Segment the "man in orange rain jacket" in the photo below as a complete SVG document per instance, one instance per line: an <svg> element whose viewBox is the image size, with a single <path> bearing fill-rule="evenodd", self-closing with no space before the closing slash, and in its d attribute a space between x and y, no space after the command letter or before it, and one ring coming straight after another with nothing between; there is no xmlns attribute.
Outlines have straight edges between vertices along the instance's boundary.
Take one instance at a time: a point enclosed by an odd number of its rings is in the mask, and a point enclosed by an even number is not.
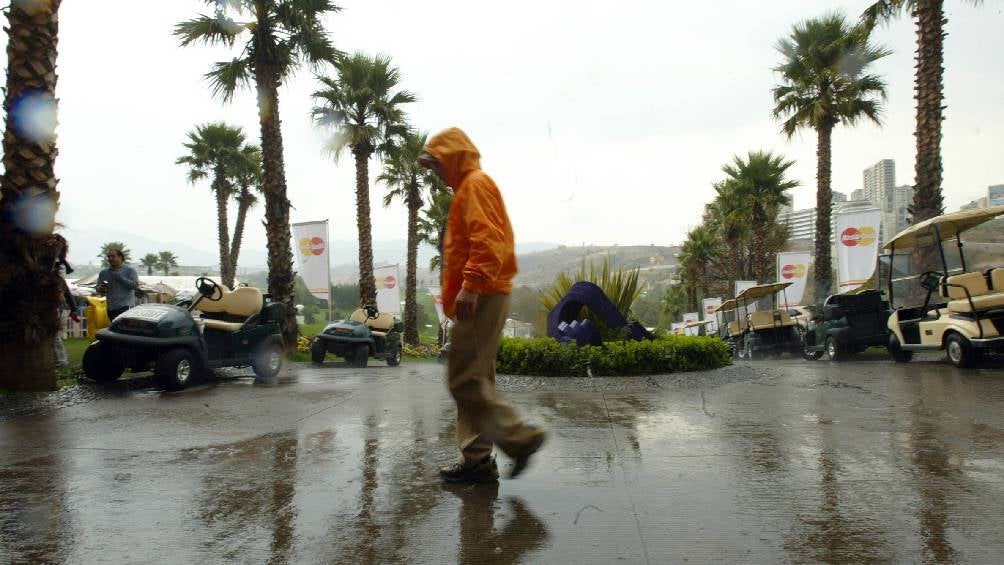
<svg viewBox="0 0 1004 565"><path fill-rule="evenodd" d="M448 387L457 404L457 440L461 455L459 462L439 471L446 482L493 482L498 480L497 464L491 454L493 443L515 460L510 477L516 477L527 467L530 457L543 445L545 434L541 429L526 424L515 410L495 390L495 362L502 330L509 309L512 280L517 271L513 232L499 189L491 178L480 169L480 154L466 134L458 128L451 128L431 137L418 162L432 170L454 191L455 196L450 209L443 253L442 298L445 314L456 321L451 333L448 367Z"/></svg>

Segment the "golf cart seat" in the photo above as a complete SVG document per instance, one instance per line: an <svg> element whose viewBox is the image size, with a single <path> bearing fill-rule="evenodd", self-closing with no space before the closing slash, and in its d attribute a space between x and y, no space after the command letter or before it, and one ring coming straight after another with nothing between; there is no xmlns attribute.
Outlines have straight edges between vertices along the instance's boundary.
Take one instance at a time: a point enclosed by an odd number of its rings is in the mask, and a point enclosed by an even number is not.
<svg viewBox="0 0 1004 565"><path fill-rule="evenodd" d="M776 328L789 326L793 326L794 322L789 314L782 310L777 310L773 311L759 311L750 313L750 327L754 330L759 330Z"/></svg>
<svg viewBox="0 0 1004 565"><path fill-rule="evenodd" d="M737 337L743 333L748 327L748 323L744 320L734 320L729 323L728 330L729 336L733 337Z"/></svg>
<svg viewBox="0 0 1004 565"><path fill-rule="evenodd" d="M987 270L986 277L989 283L990 289L997 292L1004 292L1004 268L997 267L999 268L992 268Z"/></svg>
<svg viewBox="0 0 1004 565"><path fill-rule="evenodd" d="M350 315L350 320L360 323L364 323L371 328L372 335L380 337L386 337L387 333L394 327L395 321L392 314L380 312L376 318L369 318L365 309L358 309Z"/></svg>
<svg viewBox="0 0 1004 565"><path fill-rule="evenodd" d="M983 272L971 272L942 278L940 288L941 296L950 299L948 306L949 311L956 313L969 313L1004 308L1004 292L990 290ZM1003 272L998 278L1004 278ZM1000 268L993 271L1004 271Z"/></svg>
<svg viewBox="0 0 1004 565"><path fill-rule="evenodd" d="M260 313L263 306L263 295L259 289L251 287L240 287L232 291L228 291L222 287L223 294L219 301L214 301L204 298L198 305L197 309L210 316L204 316L205 328L231 332L235 332L241 329L249 318Z"/></svg>

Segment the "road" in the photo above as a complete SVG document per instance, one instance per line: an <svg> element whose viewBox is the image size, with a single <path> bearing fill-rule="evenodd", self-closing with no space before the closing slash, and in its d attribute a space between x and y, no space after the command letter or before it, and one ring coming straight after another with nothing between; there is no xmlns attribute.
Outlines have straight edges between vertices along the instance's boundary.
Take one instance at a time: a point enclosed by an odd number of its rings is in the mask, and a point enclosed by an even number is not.
<svg viewBox="0 0 1004 565"><path fill-rule="evenodd" d="M549 429L551 439L523 477L490 486L444 488L435 471L455 458L452 405L437 364L407 364L397 368L294 367L270 384L234 375L178 393L160 393L140 381L108 390L86 385L30 403L0 398L0 562L151 563L445 563L920 562L999 562L1004 545L1004 366L997 364L962 372L941 361L918 361L905 365L874 358L843 363L788 360L741 363L718 371L620 379L561 379L500 377L499 387L528 417Z"/></svg>

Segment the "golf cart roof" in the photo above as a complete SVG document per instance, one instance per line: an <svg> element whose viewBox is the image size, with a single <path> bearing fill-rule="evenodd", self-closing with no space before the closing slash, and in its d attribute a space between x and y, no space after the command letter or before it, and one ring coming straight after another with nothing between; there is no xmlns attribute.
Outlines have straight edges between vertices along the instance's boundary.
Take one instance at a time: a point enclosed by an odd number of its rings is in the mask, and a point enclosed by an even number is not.
<svg viewBox="0 0 1004 565"><path fill-rule="evenodd" d="M724 302L715 309L715 312L725 312L734 310L738 307L738 303L736 299L731 299Z"/></svg>
<svg viewBox="0 0 1004 565"><path fill-rule="evenodd" d="M935 243L932 227L937 226L942 240L947 240L970 228L991 220L1004 213L1004 205L987 208L967 210L946 214L929 219L904 229L885 245L885 249L890 249L894 246L899 248L926 246Z"/></svg>
<svg viewBox="0 0 1004 565"><path fill-rule="evenodd" d="M701 320L697 321L693 321L687 322L685 327L688 328L696 327L700 326L707 325L713 322L713 320Z"/></svg>
<svg viewBox="0 0 1004 565"><path fill-rule="evenodd" d="M742 291L735 299L739 299L750 300L772 295L792 285L792 282L786 282L782 283L775 283L760 285L748 288Z"/></svg>

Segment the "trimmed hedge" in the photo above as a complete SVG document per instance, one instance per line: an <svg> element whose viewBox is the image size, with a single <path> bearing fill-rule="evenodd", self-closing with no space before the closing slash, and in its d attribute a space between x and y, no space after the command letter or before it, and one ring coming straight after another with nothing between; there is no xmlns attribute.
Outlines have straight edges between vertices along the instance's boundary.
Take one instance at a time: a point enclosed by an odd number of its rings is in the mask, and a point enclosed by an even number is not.
<svg viewBox="0 0 1004 565"><path fill-rule="evenodd" d="M727 344L717 338L668 335L649 341L631 341L609 342L597 347L589 346L579 348L573 344L563 344L551 338L526 339L502 338L497 360L497 373L517 375L558 376L617 376L658 374L719 368L731 364L731 352Z"/></svg>

